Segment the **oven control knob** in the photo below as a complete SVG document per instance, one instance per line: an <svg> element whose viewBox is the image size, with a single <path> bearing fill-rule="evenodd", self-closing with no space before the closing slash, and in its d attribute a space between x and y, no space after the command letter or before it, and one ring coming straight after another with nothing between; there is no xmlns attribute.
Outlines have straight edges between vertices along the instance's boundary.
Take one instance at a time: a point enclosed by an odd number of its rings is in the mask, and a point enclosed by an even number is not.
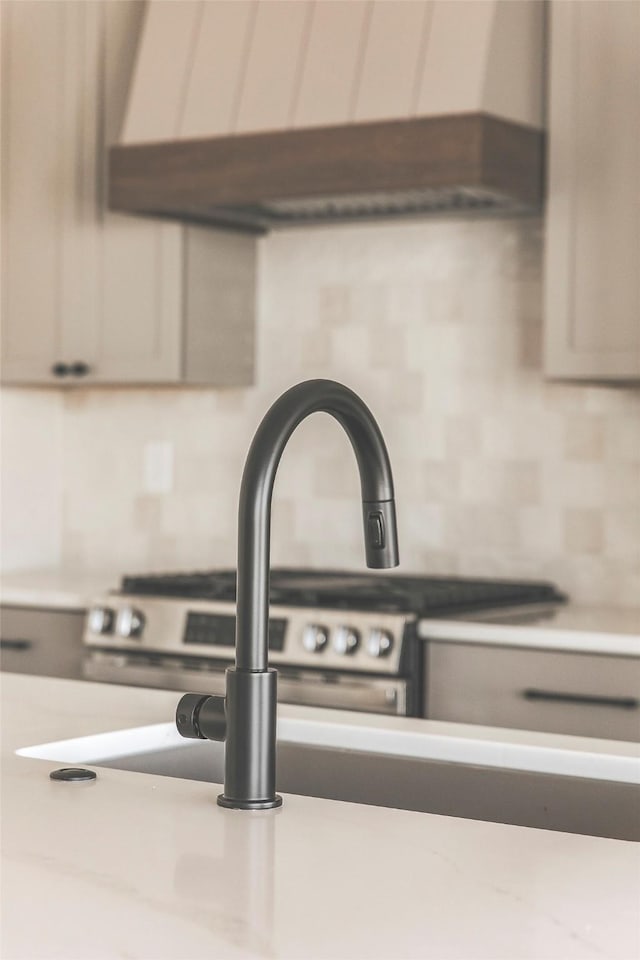
<svg viewBox="0 0 640 960"><path fill-rule="evenodd" d="M366 647L368 654L373 657L383 657L389 654L393 646L393 637L391 633L385 630L379 629L371 629L367 639Z"/></svg>
<svg viewBox="0 0 640 960"><path fill-rule="evenodd" d="M97 634L107 634L112 632L114 621L114 612L111 608L105 607L94 607L90 609L88 616L88 628L90 633Z"/></svg>
<svg viewBox="0 0 640 960"><path fill-rule="evenodd" d="M321 652L327 643L328 637L328 631L326 627L319 625L310 624L305 627L303 634L302 643L305 649L310 652Z"/></svg>
<svg viewBox="0 0 640 960"><path fill-rule="evenodd" d="M117 634L124 638L135 638L140 636L144 627L145 621L144 615L139 611L131 607L124 607L119 612L117 617L115 629Z"/></svg>
<svg viewBox="0 0 640 960"><path fill-rule="evenodd" d="M347 626L340 626L335 631L333 637L333 648L335 652L341 655L346 655L354 653L359 644L360 636L357 630Z"/></svg>

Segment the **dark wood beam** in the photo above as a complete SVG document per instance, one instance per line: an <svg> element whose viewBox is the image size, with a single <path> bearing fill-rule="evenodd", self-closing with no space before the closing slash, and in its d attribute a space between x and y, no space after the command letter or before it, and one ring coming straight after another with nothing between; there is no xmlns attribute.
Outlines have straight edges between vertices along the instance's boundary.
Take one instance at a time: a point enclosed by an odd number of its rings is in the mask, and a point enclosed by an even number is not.
<svg viewBox="0 0 640 960"><path fill-rule="evenodd" d="M537 130L482 114L459 115L368 123L112 147L110 154L109 204L111 209L132 213L218 223L249 229L268 227L282 219L274 212L279 204L289 205L288 222L295 222L295 202L331 199L338 205L351 196L379 194L391 198L412 191L485 191L488 205L539 209L542 195L543 133Z"/></svg>

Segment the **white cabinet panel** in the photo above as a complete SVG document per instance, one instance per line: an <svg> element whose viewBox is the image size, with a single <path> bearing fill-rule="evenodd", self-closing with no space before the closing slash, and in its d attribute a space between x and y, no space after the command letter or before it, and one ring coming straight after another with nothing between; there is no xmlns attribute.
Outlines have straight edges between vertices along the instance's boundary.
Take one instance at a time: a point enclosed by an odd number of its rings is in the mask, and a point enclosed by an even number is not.
<svg viewBox="0 0 640 960"><path fill-rule="evenodd" d="M257 5L256 0L222 0L222 2L204 3L192 68L187 80L184 108L180 121L180 137L188 138L221 135L231 132L235 126L240 94L244 77L248 45L252 35Z"/></svg>
<svg viewBox="0 0 640 960"><path fill-rule="evenodd" d="M367 36L353 118L359 121L409 117L414 111L418 83L421 77L425 51L426 27L431 4L424 2L415 2L399 4L393 0L375 0L371 7L367 30Z"/></svg>
<svg viewBox="0 0 640 960"><path fill-rule="evenodd" d="M546 126L545 86L542 80L545 70L547 11L548 4L539 0L520 0L513 2L497 1L490 50L485 71L482 99L482 111L541 128ZM519 69L511 69L516 64Z"/></svg>
<svg viewBox="0 0 640 960"><path fill-rule="evenodd" d="M581 2L573 3L559 2L552 5L551 38L549 191L545 274L546 370L550 376L592 379L640 379L640 3Z"/></svg>
<svg viewBox="0 0 640 960"><path fill-rule="evenodd" d="M3 30L3 271L2 378L5 383L23 384L132 383L168 383L184 381L187 320L185 312L185 276L198 283L198 270L220 277L200 255L195 266L188 265L189 249L195 258L204 239L198 231L187 249L185 227L110 213L106 208L106 150L120 135L144 8L139 0L86 3L52 0L48 2L9 2L2 4ZM241 349L209 366L211 384L251 383L253 356L247 358L246 334L253 329L253 317L244 311L234 319ZM59 375L52 371L58 365L84 364L84 373ZM211 320L227 332L232 320L212 307ZM243 274L247 297L253 296L254 273ZM184 12L199 13L201 6L188 2ZM214 305L217 293L209 282L206 287ZM178 11L168 3L169 23ZM225 284L222 298L228 301L229 285ZM242 364L233 365L241 353Z"/></svg>
<svg viewBox="0 0 640 960"><path fill-rule="evenodd" d="M147 18L133 80L123 144L180 139L454 113L486 112L536 127L542 126L544 27L545 4L536 0L332 0L149 0Z"/></svg>
<svg viewBox="0 0 640 960"><path fill-rule="evenodd" d="M542 81L545 44L545 20L546 4L537 0L433 0L427 6L423 30L425 48L415 108L417 115L435 115L479 111L538 128L544 126L544 90Z"/></svg>
<svg viewBox="0 0 640 960"><path fill-rule="evenodd" d="M173 139L178 135L182 116L186 83L202 18L203 4L195 0L165 0L147 4L143 38L140 47L122 139L123 143Z"/></svg>
<svg viewBox="0 0 640 960"><path fill-rule="evenodd" d="M4 42L3 79L7 108L3 111L6 175L2 189L8 216L2 218L5 250L2 375L4 383L78 382L75 376L57 377L52 372L54 365L83 363L89 369L82 382L108 382L177 379L180 371L181 273L181 227L153 224L104 212L104 156L107 142L119 134L142 9L141 3L10 2L3 5Z"/></svg>
<svg viewBox="0 0 640 960"><path fill-rule="evenodd" d="M183 228L174 224L153 223L108 212L102 195L96 198L96 215L89 231L96 247L96 312L93 325L95 362L93 379L97 382L121 381L179 381L181 366L181 297ZM116 142L124 117L129 78L132 74L138 32L141 24L140 5L135 3L100 4L104 17L101 33L104 44L104 56L99 63L99 86L104 92L100 113L99 155L104 156L106 145ZM101 195L106 189L106 170L99 178Z"/></svg>
<svg viewBox="0 0 640 960"><path fill-rule="evenodd" d="M59 249L62 227L62 147L60 131L63 111L62 87L64 56L63 24L56 5L44 2L2 4L2 111L3 129L2 226L3 292L2 353L3 372L9 376L24 374L36 382L47 381L59 334L61 303L59 280Z"/></svg>
<svg viewBox="0 0 640 960"><path fill-rule="evenodd" d="M576 127L575 154L575 313L581 322L574 322L574 340L578 350L614 349L623 351L640 345L628 320L632 316L636 321L636 335L640 330L640 4L624 4L614 13L603 3L589 3L581 10L577 24L577 78L580 95L574 102Z"/></svg>
<svg viewBox="0 0 640 960"><path fill-rule="evenodd" d="M185 231L184 320L184 361L182 375L185 382L192 384L216 383L222 386L247 385L253 383L255 292L256 258L257 254L255 241L250 235L224 233L206 228L190 227Z"/></svg>
<svg viewBox="0 0 640 960"><path fill-rule="evenodd" d="M126 217L118 224L116 215L111 215L102 238L101 274L103 279L96 326L97 336L97 358L92 379L97 382L112 382L116 380L135 382L179 381L181 368L182 229L173 225L155 226L151 234L142 222L129 223Z"/></svg>
<svg viewBox="0 0 640 960"><path fill-rule="evenodd" d="M338 0L331 3L316 3L313 8L309 37L306 49L293 121L293 127L303 127L347 123L352 116L363 46L368 20L369 5L365 3L353 3L348 0Z"/></svg>
<svg viewBox="0 0 640 960"><path fill-rule="evenodd" d="M307 0L296 0L295 4L286 0L269 0L258 4L250 40L235 129L237 133L270 129L284 129L290 127L295 105L298 84L312 12L313 4Z"/></svg>
<svg viewBox="0 0 640 960"><path fill-rule="evenodd" d="M87 363L94 367L96 360L96 319L98 303L99 248L96 227L96 213L98 206L96 174L96 161L102 146L95 110L90 108L99 101L101 79L98 71L100 29L102 18L102 5L72 2L64 4L50 3L52 7L59 7L59 19L63 34L63 67L60 93L63 107L58 136L62 153L59 184L61 189L61 234L59 242L60 335L55 360ZM31 109L37 117L40 113L39 104L32 104Z"/></svg>
<svg viewBox="0 0 640 960"><path fill-rule="evenodd" d="M454 3L447 0L434 0L428 23L428 47L424 70L420 83L416 111L417 115L436 115L481 110L485 69L490 48L496 4L493 0L458 0Z"/></svg>

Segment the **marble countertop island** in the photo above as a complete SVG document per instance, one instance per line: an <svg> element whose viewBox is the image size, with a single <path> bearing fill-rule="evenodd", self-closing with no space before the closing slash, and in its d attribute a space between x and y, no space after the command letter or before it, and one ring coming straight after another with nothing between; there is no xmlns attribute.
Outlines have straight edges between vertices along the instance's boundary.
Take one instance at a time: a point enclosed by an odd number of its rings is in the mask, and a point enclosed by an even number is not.
<svg viewBox="0 0 640 960"><path fill-rule="evenodd" d="M2 958L26 958L135 958L185 960L247 958L432 958L565 960L602 957L636 960L640 953L640 844L287 795L281 810L247 814L217 807L215 785L101 768L95 783L71 784L50 781L48 773L63 763L15 755L20 747L171 720L177 695L165 692L4 674L2 678L3 750L3 893ZM377 719L408 733L427 722ZM309 716L303 708L280 708L284 720Z"/></svg>

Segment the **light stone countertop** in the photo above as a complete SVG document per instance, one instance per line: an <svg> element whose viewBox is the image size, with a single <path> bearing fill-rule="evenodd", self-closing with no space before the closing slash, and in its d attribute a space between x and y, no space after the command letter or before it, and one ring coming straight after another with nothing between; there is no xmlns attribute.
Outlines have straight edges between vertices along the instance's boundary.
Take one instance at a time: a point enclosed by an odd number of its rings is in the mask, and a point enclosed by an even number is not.
<svg viewBox="0 0 640 960"><path fill-rule="evenodd" d="M396 960L421 957L505 960L614 957L635 960L640 956L640 844L286 795L281 811L246 814L216 807L214 785L99 768L95 784L53 783L47 774L61 763L15 755L19 747L167 721L172 716L178 694L5 674L2 678L3 750L3 915L1 956L6 960L59 958L65 960L120 957L181 960L240 957ZM279 707L283 722L335 716L335 712ZM437 729L424 721L375 718L397 730ZM342 714L338 723L362 726L368 718ZM554 737L530 735L538 743L551 743Z"/></svg>
<svg viewBox="0 0 640 960"><path fill-rule="evenodd" d="M580 606L569 604L559 608L553 615L531 622L518 622L504 618L468 620L442 619L422 619L417 630L423 639L435 641L497 645L625 656L640 656L640 609Z"/></svg>
<svg viewBox="0 0 640 960"><path fill-rule="evenodd" d="M99 571L85 571L60 568L9 572L3 572L0 576L0 602L10 606L36 607L50 609L82 610L88 608L96 597L102 596L118 587L122 574L110 570Z"/></svg>
<svg viewBox="0 0 640 960"><path fill-rule="evenodd" d="M580 606L569 604L561 608L551 617L544 617L532 623L498 618L492 621L482 617L459 620L426 618L419 622L418 635L425 639L447 642L477 643L629 656L640 656L640 609ZM40 607L46 609L85 609L97 598L118 587L122 573L107 570L94 572L52 569L4 573L0 578L0 602L8 605Z"/></svg>

